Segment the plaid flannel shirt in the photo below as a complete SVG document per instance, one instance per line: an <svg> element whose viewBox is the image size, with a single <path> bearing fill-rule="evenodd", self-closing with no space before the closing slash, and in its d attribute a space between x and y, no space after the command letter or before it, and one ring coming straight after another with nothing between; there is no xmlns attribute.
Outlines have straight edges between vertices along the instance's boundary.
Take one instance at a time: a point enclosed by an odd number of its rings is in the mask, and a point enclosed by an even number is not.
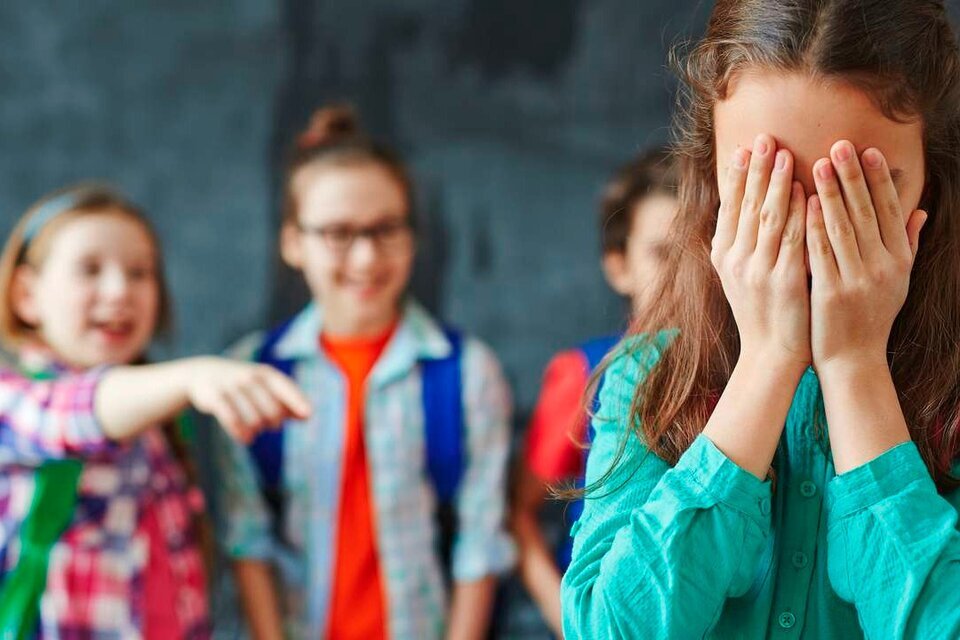
<svg viewBox="0 0 960 640"><path fill-rule="evenodd" d="M143 638L143 584L149 552L148 536L143 527L144 515L152 511L158 523L179 588L172 606L178 616L186 638L207 638L210 630L203 561L192 531L192 514L202 507L202 498L196 488L191 488L161 433L155 428L129 443L119 445L107 440L94 414L94 392L104 370L69 372L48 362L47 366L62 376L54 380L32 381L11 370L0 370L0 579L17 565L19 528L33 500L35 469L47 459L82 458L85 464L79 482L78 501L71 525L51 550L45 591L41 600L40 633L45 638L107 640ZM35 356L29 370L38 371Z"/></svg>

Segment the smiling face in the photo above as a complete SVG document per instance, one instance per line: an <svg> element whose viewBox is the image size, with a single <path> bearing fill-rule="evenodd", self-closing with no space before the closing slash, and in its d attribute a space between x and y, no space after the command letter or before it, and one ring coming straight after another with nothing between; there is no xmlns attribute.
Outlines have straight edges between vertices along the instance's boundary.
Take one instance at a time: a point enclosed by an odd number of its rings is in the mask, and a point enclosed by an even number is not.
<svg viewBox="0 0 960 640"><path fill-rule="evenodd" d="M851 141L859 154L869 147L877 147L887 159L899 194L905 220L920 202L925 182L925 171L922 124L918 121L897 122L884 115L865 92L846 82L814 78L806 74L749 70L738 74L730 81L726 99L717 102L714 109L714 123L717 165L717 176L723 176L728 163L738 145L750 149L757 134L767 133L773 136L778 146L790 150L796 159L794 179L800 181L808 198L815 193L812 167L818 159L828 157L831 146L841 138Z"/></svg>
<svg viewBox="0 0 960 640"><path fill-rule="evenodd" d="M24 265L18 268L12 303L21 320L34 328L39 339L67 364L83 368L106 364L129 364L143 354L156 328L160 306L160 287L157 269L157 249L151 235L141 222L120 211L107 211L80 215L63 222L53 231L44 257L38 266Z"/></svg>
<svg viewBox="0 0 960 640"><path fill-rule="evenodd" d="M414 242L409 226L409 204L406 192L394 175L374 161L343 165L319 164L305 166L294 176L292 186L297 202L297 219L284 224L281 237L281 252L288 265L302 272L314 298L324 306L324 331L341 336L370 336L386 330L398 316L399 306L411 274L414 255ZM342 238L361 232L346 246L342 246ZM378 229L379 238L371 234Z"/></svg>

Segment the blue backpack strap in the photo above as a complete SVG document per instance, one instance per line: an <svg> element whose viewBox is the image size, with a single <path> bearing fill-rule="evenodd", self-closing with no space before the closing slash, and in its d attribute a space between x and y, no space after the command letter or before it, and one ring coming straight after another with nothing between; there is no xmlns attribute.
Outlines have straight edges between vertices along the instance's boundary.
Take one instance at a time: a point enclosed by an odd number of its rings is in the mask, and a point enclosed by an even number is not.
<svg viewBox="0 0 960 640"><path fill-rule="evenodd" d="M621 341L621 336L617 335L594 338L582 344L577 348L584 356L588 365L588 370L591 374L598 368L602 361L613 349Z"/></svg>
<svg viewBox="0 0 960 640"><path fill-rule="evenodd" d="M447 327L444 332L452 350L445 358L421 360L422 397L424 412L427 473L435 489L440 503L453 502L465 470L464 429L461 358L463 346L462 334Z"/></svg>
<svg viewBox="0 0 960 640"><path fill-rule="evenodd" d="M259 472L262 494L268 506L273 513L275 529L281 532L283 515L282 490L284 446L284 435L285 427L274 430L266 430L261 432L247 448ZM275 351L276 346L286 333L293 319L291 319L268 333L254 357L256 362L272 366L288 376L293 373L294 360L290 359L279 359Z"/></svg>
<svg viewBox="0 0 960 640"><path fill-rule="evenodd" d="M578 349L583 355L587 362L588 368L588 375L592 375L600 365L605 357L621 340L621 336L606 336L590 340L580 345ZM599 409L599 396L603 381L602 376L597 385L590 409L592 414ZM588 421L585 443L589 444L593 440L594 432L592 423Z"/></svg>
<svg viewBox="0 0 960 640"><path fill-rule="evenodd" d="M605 358L621 340L621 336L614 335L596 338L583 343L578 348L586 360L588 367L588 374L592 375L600 365ZM566 569L570 562L572 554L572 539L569 535L564 540L557 551L557 564L562 569ZM569 503L566 514L571 526L581 517L584 507L583 497ZM599 396L603 381L602 377L597 385L596 391L591 404L591 414L599 410ZM585 449L584 454L584 471L575 483L576 488L583 489L585 485L586 460L589 449ZM585 433L585 444L591 443L594 436L594 429L589 419Z"/></svg>
<svg viewBox="0 0 960 640"><path fill-rule="evenodd" d="M446 357L435 359L425 359L420 362L424 421L426 473L437 494L437 510L435 516L438 529L438 552L447 585L452 582L452 555L453 543L459 527L455 499L465 471L466 461L462 368L463 337L459 332L445 327L444 332L452 350Z"/></svg>

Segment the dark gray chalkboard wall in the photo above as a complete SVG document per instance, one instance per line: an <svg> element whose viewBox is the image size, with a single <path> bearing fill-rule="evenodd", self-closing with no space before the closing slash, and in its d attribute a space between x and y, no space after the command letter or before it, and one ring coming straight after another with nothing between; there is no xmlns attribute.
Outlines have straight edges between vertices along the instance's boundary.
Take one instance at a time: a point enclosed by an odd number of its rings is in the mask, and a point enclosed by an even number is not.
<svg viewBox="0 0 960 640"><path fill-rule="evenodd" d="M535 398L541 368L551 352L593 334L617 329L622 305L604 287L598 270L594 214L597 191L612 168L641 148L666 139L671 93L664 52L681 31L701 29L705 10L696 1L554 0L285 1L209 0L205 2L90 0L82 2L0 2L0 233L7 233L20 213L43 192L82 178L102 178L117 183L148 209L162 236L176 307L177 332L161 355L216 351L249 329L270 323L302 304L304 292L297 280L279 268L275 255L277 165L288 142L316 104L333 99L354 100L372 132L399 148L415 169L420 189L420 212L428 228L414 289L429 307L488 341L500 353L524 411Z"/></svg>

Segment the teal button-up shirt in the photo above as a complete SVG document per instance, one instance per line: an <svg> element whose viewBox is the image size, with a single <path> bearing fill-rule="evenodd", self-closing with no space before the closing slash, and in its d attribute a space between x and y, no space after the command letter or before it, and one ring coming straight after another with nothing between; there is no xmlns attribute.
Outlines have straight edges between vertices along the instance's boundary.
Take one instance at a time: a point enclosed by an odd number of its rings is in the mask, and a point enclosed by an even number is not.
<svg viewBox="0 0 960 640"><path fill-rule="evenodd" d="M901 444L861 467L836 477L830 454L820 386L814 371L808 369L796 390L776 459L776 488L741 469L701 435L673 467L646 449L636 434L627 437L622 459L611 469L621 445L634 388L656 362L669 337L661 333L657 346L633 346L612 363L605 379L587 471L587 486L603 478L602 487L587 497L583 515L574 528L574 557L562 585L565 636L578 639L637 638L794 638L827 639L960 638L960 535L957 530L957 492L940 497L914 443Z"/></svg>

